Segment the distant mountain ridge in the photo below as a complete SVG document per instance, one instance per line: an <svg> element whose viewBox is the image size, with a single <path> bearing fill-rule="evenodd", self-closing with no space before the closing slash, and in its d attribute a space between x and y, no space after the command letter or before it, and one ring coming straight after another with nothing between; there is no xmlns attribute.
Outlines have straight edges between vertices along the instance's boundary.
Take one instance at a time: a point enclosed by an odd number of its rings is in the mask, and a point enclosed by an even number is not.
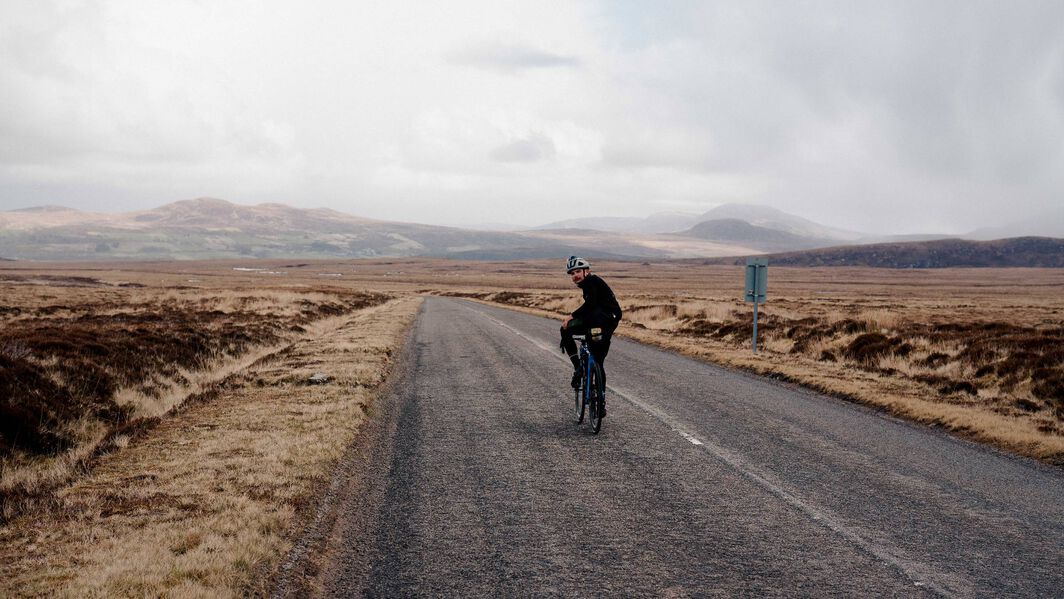
<svg viewBox="0 0 1064 599"><path fill-rule="evenodd" d="M589 231L581 233L477 231L457 228L366 219L327 209L300 209L281 204L238 205L212 197L175 202L152 210L112 214L95 213L59 208L0 212L0 256L19 259L42 260L130 260L303 257L308 258L350 258L425 256L489 259L511 259L523 257L563 257L574 253L619 259L659 259L682 256L735 254L751 248L697 240L678 242L672 240Z"/></svg>
<svg viewBox="0 0 1064 599"><path fill-rule="evenodd" d="M818 265L851 264L897 267L922 267L988 265L1056 265L1060 258L1056 245L1029 241L1006 244L1001 256L992 257L989 247L965 245L959 238L901 243L897 237L876 245L853 245L871 241L861 234L832 228L765 206L722 205L701 215L665 212L642 219L610 218L562 221L549 228L515 231L491 231L374 220L324 208L304 209L273 203L240 205L210 197L171 203L155 209L115 214L84 212L54 205L0 212L0 257L35 260L140 260L242 258L358 258L427 256L493 260L563 257L576 253L594 259L656 260L769 254L774 263ZM686 227L666 233L645 233L638 230L660 230L686 223ZM922 241L926 236L904 236Z"/></svg>

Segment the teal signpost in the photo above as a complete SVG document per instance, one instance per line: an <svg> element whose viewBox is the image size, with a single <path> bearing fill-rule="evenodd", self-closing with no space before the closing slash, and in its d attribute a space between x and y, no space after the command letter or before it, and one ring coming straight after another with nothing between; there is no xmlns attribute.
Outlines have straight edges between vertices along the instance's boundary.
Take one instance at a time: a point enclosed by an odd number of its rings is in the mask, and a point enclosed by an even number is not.
<svg viewBox="0 0 1064 599"><path fill-rule="evenodd" d="M746 266L745 293L745 301L754 303L753 331L753 340L752 345L753 353L757 354L758 304L766 300L767 294L767 269L768 263L767 258L748 258Z"/></svg>

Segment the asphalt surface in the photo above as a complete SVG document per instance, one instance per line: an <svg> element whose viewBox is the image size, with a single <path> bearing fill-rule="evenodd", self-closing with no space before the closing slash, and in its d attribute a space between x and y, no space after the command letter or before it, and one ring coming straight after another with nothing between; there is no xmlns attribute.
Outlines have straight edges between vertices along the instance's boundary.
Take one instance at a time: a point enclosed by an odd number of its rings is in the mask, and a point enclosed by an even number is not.
<svg viewBox="0 0 1064 599"><path fill-rule="evenodd" d="M1060 470L998 452L783 383L720 368L616 338L607 361L608 413L599 436L574 423L569 363L557 349L558 322L459 300L428 298L416 324L407 365L394 385L392 424L380 442L377 493L346 498L341 510L359 525L348 526L325 583L325 593L337 596L858 596L1043 597L1064 595L1064 475Z"/></svg>

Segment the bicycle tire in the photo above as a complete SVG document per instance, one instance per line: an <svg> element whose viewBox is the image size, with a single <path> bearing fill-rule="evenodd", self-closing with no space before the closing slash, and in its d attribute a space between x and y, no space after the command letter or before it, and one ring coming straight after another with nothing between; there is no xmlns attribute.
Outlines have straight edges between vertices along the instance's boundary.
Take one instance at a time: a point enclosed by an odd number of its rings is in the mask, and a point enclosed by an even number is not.
<svg viewBox="0 0 1064 599"><path fill-rule="evenodd" d="M598 434L601 429L602 419L601 413L604 400L604 396L603 373L600 365L596 362L590 370L587 384L589 391L589 399L588 403L589 419L593 434Z"/></svg>
<svg viewBox="0 0 1064 599"><path fill-rule="evenodd" d="M586 387L587 358L581 352L580 359L580 369L581 375L580 386L574 390L575 402L575 408L576 424L582 424L585 418L586 402L584 394Z"/></svg>

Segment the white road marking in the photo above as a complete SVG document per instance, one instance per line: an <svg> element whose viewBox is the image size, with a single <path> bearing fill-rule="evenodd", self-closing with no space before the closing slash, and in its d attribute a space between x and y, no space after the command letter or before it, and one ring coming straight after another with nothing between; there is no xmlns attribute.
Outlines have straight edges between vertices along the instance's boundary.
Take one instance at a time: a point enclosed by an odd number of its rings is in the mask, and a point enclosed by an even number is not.
<svg viewBox="0 0 1064 599"><path fill-rule="evenodd" d="M741 473L745 477L770 493L875 557L894 566L913 582L915 586L925 588L945 597L965 596L971 594L971 587L964 589L965 583L954 577L948 577L953 587L963 587L948 589L928 580L948 578L939 572L915 562L898 549L885 546L864 537L855 529L843 523L843 519L830 511L803 500L785 488L781 481L767 473L760 472L738 454L715 444L697 438L673 417L659 408L640 399L633 393L626 391L611 384L606 385L614 396L625 400L661 422L684 439ZM568 358L558 354L557 347L552 347L489 315L467 306L468 309L510 331L515 335L554 355L568 365Z"/></svg>
<svg viewBox="0 0 1064 599"><path fill-rule="evenodd" d="M692 444L697 446L699 445L703 445L702 441L690 434L682 431L678 431L680 435Z"/></svg>

